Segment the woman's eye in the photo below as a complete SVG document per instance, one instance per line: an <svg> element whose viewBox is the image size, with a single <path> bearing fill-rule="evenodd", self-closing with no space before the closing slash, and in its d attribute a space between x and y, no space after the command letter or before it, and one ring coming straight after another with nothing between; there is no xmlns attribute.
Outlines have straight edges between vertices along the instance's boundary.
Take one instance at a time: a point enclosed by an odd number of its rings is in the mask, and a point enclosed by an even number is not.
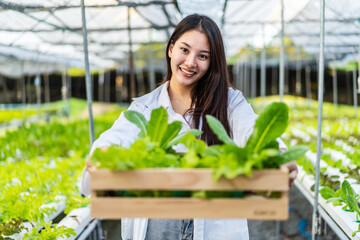
<svg viewBox="0 0 360 240"><path fill-rule="evenodd" d="M208 56L204 55L199 55L199 57L201 60L205 60L208 59Z"/></svg>
<svg viewBox="0 0 360 240"><path fill-rule="evenodd" d="M188 50L185 48L181 48L181 49L184 53L188 53Z"/></svg>

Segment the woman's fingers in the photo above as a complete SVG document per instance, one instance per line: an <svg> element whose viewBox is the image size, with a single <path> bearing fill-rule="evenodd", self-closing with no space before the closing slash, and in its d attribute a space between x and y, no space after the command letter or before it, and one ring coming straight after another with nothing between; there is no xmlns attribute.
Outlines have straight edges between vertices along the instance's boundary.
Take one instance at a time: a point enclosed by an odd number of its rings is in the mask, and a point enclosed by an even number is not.
<svg viewBox="0 0 360 240"><path fill-rule="evenodd" d="M92 168L93 168L94 165L91 163L90 158L91 157L87 157L86 160L86 170L88 171Z"/></svg>
<svg viewBox="0 0 360 240"><path fill-rule="evenodd" d="M291 187L296 178L298 173L298 168L296 162L297 161L291 161L293 162L289 162L283 165L284 166L287 168L288 168L289 172L289 184Z"/></svg>
<svg viewBox="0 0 360 240"><path fill-rule="evenodd" d="M90 170L94 167L93 162L92 164L90 160L91 158L90 156L86 158L86 170L88 171ZM100 150L104 152L105 152L107 151L109 147L107 146L103 146L105 147L101 147Z"/></svg>

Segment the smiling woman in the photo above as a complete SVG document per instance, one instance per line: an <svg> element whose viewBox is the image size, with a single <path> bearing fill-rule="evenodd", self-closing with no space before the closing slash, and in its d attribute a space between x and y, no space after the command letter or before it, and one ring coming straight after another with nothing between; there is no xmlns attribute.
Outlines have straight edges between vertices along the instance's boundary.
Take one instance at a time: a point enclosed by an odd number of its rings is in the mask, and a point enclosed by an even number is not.
<svg viewBox="0 0 360 240"><path fill-rule="evenodd" d="M167 67L167 75L162 85L149 94L134 99L128 110L140 112L147 120L152 118L152 110L162 107L166 110L167 122L172 123L176 121L181 121L180 134L190 129L197 129L202 131L200 137L209 146L222 143L213 132L204 116L210 115L218 119L234 143L240 147L244 147L247 141L252 134L257 116L240 91L233 88L230 83L225 54L224 46L220 30L213 20L203 15L194 14L188 16L181 21L175 29L168 42L166 51ZM246 219L215 219L161 220L140 218L132 219L122 219L122 239L129 239L151 240L164 239L226 239L230 240L237 239L245 240L249 239ZM130 147L140 132L138 127L126 119L125 114L121 114L119 118L110 129L103 133L94 143L91 150L91 155L96 148L101 148L115 144L126 148ZM90 174L85 169L81 188L84 194L90 194ZM173 149L178 152L188 151L179 145L174 145ZM279 148L286 148L281 141ZM88 160L87 165L91 169L91 164ZM159 129L154 130L159 132L165 129ZM296 164L294 170L296 176Z"/></svg>

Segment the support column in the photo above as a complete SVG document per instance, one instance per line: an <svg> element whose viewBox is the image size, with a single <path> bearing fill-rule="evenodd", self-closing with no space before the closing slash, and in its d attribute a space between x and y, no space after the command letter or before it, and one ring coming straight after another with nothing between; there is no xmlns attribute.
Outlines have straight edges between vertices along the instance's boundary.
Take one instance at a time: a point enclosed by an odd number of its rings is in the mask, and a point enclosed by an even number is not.
<svg viewBox="0 0 360 240"><path fill-rule="evenodd" d="M149 53L149 65L148 63L149 69L149 80L150 92L156 88L156 82L155 73L154 60L155 62L153 50L152 37L152 30L149 31L150 36Z"/></svg>
<svg viewBox="0 0 360 240"><path fill-rule="evenodd" d="M44 101L46 104L46 121L49 121L50 117L50 91L49 76L48 74L44 74L44 85L45 101Z"/></svg>
<svg viewBox="0 0 360 240"><path fill-rule="evenodd" d="M295 88L296 96L301 96L302 85L301 84L301 59L299 51L297 54L296 67L296 81Z"/></svg>
<svg viewBox="0 0 360 240"><path fill-rule="evenodd" d="M243 87L244 93L246 97L249 95L248 87L249 79L249 71L247 61L247 57L244 63L244 74Z"/></svg>
<svg viewBox="0 0 360 240"><path fill-rule="evenodd" d="M241 75L239 79L240 80L239 83L239 88L244 95L245 93L244 87L245 73L245 62L244 58L242 58L242 62L240 63L241 65L240 64L241 71Z"/></svg>
<svg viewBox="0 0 360 240"><path fill-rule="evenodd" d="M87 31L86 24L85 7L84 0L81 0L81 8L82 20L83 38L84 52L84 56L86 75L86 92L88 105L89 117L89 122L90 142L91 146L94 141L94 125L93 121L92 102L92 89L90 71L89 61L88 52L88 46Z"/></svg>
<svg viewBox="0 0 360 240"><path fill-rule="evenodd" d="M241 61L240 60L237 64L237 70L238 74L237 77L236 88L240 90L241 91L243 91L241 84L242 84L243 74L243 69L242 65L243 66Z"/></svg>
<svg viewBox="0 0 360 240"><path fill-rule="evenodd" d="M335 62L333 69L333 102L335 109L337 108L338 100L338 84L337 73L336 64Z"/></svg>
<svg viewBox="0 0 360 240"><path fill-rule="evenodd" d="M263 101L266 94L266 53L265 48L264 46L261 52L261 97Z"/></svg>
<svg viewBox="0 0 360 240"><path fill-rule="evenodd" d="M103 103L104 99L104 74L105 74L103 70L101 70L100 72L99 70L98 86L98 99L99 103L101 100Z"/></svg>
<svg viewBox="0 0 360 240"><path fill-rule="evenodd" d="M273 95L280 94L277 92L278 88L278 78L279 80L278 73L278 67L272 67L272 75L271 92Z"/></svg>
<svg viewBox="0 0 360 240"><path fill-rule="evenodd" d="M307 65L305 68L305 77L306 93L306 98L309 100L311 100L311 67Z"/></svg>
<svg viewBox="0 0 360 240"><path fill-rule="evenodd" d="M252 60L252 66L251 83L251 97L254 98L256 97L256 84L257 78L256 74L257 70L257 66L256 51L257 50L253 49Z"/></svg>
<svg viewBox="0 0 360 240"><path fill-rule="evenodd" d="M105 102L111 102L111 81L110 76L111 72L109 71L107 72L105 72L105 77L104 75L105 79L104 78L105 85Z"/></svg>
<svg viewBox="0 0 360 240"><path fill-rule="evenodd" d="M38 117L40 120L41 116L41 77L39 73L38 73L36 77L35 78L34 83L36 90L36 100L38 112Z"/></svg>
<svg viewBox="0 0 360 240"><path fill-rule="evenodd" d="M319 68L319 76L318 81L319 79L318 90L318 109L317 132L317 136L316 155L317 155L315 167L315 182L314 203L313 207L312 230L312 240L316 240L319 234L321 226L321 217L318 210L318 202L320 179L320 165L322 146L321 135L322 137L322 112L323 104L324 70L324 46L325 40L324 42L325 33L324 29L325 13L325 0L320 0L320 45Z"/></svg>
<svg viewBox="0 0 360 240"><path fill-rule="evenodd" d="M141 96L145 94L146 93L145 90L144 73L144 68L141 69L139 68L136 74L136 76L138 87L138 95Z"/></svg>
<svg viewBox="0 0 360 240"><path fill-rule="evenodd" d="M70 107L69 98L68 87L66 70L65 68L62 74L62 86L61 91L62 99L64 103L64 111L66 116L70 116Z"/></svg>
<svg viewBox="0 0 360 240"><path fill-rule="evenodd" d="M23 65L25 64L24 61L21 61L21 99L23 114L23 118L25 122L26 116L26 77L24 71L25 66Z"/></svg>
<svg viewBox="0 0 360 240"><path fill-rule="evenodd" d="M357 80L356 72L357 74L356 67L356 58L354 59L353 70L353 96L354 112L355 119L357 116L357 101L358 103L357 96L357 89L356 82L357 84L356 78ZM355 53L356 53L354 48L354 56L356 56Z"/></svg>
<svg viewBox="0 0 360 240"><path fill-rule="evenodd" d="M131 15L130 13L131 9L132 8L128 7L128 19L127 24L129 43L129 82L130 92L129 101L131 102L132 100L135 96L135 87L134 70L134 62L132 48L132 43L131 28L130 23L131 19Z"/></svg>
<svg viewBox="0 0 360 240"><path fill-rule="evenodd" d="M281 40L280 57L279 76L280 76L279 83L279 89L280 101L283 101L284 89L284 61L285 63L284 57L285 53L284 55L284 0L280 0L281 2L281 29L280 36Z"/></svg>

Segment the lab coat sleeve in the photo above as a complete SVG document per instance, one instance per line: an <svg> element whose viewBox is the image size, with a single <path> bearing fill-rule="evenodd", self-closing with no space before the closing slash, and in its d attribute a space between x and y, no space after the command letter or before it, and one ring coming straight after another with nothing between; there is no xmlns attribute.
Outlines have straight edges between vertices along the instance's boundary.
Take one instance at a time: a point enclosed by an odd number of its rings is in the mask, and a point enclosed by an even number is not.
<svg viewBox="0 0 360 240"><path fill-rule="evenodd" d="M126 119L124 113L122 112L119 117L114 123L110 129L101 134L99 138L94 142L91 148L90 155L91 156L95 150L95 149L107 146L116 145L121 145L125 147L129 147L134 141L136 137L140 131L137 126ZM84 169L81 183L80 188L80 192L84 195L90 195L90 176L89 172ZM140 104L136 102L134 102L129 106L128 110L138 111L142 113L144 110Z"/></svg>

